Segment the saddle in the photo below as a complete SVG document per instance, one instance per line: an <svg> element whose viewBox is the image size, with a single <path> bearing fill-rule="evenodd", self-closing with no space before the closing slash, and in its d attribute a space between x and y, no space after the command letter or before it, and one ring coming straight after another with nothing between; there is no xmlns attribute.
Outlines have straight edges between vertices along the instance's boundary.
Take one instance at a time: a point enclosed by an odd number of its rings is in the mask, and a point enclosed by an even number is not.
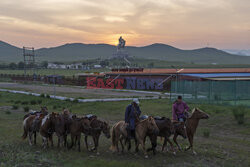
<svg viewBox="0 0 250 167"><path fill-rule="evenodd" d="M144 120L148 118L150 116L146 115L143 115L138 119L143 120Z"/></svg>
<svg viewBox="0 0 250 167"><path fill-rule="evenodd" d="M163 120L167 117L156 116L153 118L156 120Z"/></svg>
<svg viewBox="0 0 250 167"><path fill-rule="evenodd" d="M97 119L97 116L92 114L89 114L85 116L89 119L88 120L92 121L90 120Z"/></svg>

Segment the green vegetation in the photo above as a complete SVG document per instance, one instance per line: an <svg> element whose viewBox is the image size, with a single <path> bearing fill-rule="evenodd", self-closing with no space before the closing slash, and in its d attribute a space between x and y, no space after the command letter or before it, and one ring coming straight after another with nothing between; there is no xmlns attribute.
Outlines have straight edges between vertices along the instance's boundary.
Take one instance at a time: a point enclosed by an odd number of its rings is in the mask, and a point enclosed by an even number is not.
<svg viewBox="0 0 250 167"><path fill-rule="evenodd" d="M237 106L239 107L234 107L232 110L234 117L238 124L244 124L245 122L246 107L242 106Z"/></svg>
<svg viewBox="0 0 250 167"><path fill-rule="evenodd" d="M29 112L30 108L28 106L24 106L26 107L23 107L24 112Z"/></svg>
<svg viewBox="0 0 250 167"><path fill-rule="evenodd" d="M166 152L162 153L158 151L155 157L150 152L150 158L145 161L141 150L139 154L135 155L126 151L122 154L112 154L109 150L111 141L102 135L100 140L99 149L100 155L86 151L82 138L81 142L82 152L79 153L77 150L68 150L63 148L59 149L55 147L44 150L41 147L41 138L38 134L37 145L30 147L27 140L22 141L21 137L23 132L22 124L24 112L10 110L5 106L12 106L17 101L21 101L42 100L42 105L48 107L49 111L61 112L61 108L69 108L74 114L82 115L92 113L105 120L109 120L111 125L118 121L124 119L124 109L129 103L128 101L118 102L109 102L75 103L71 101L63 101L27 95L15 94L1 92L0 95L0 156L0 166L88 166L134 167L167 166L230 166L249 166L250 160L248 155L250 148L250 133L250 109L246 107L244 116L245 122L243 125L239 125L235 122L231 112L231 107L226 105L189 104L191 108L197 107L209 114L210 118L207 120L201 120L194 139L194 148L198 155L194 157L190 151L184 152L177 152L176 157L172 153ZM143 114L164 116L171 117L171 103L166 99L158 99L156 100L142 100L140 104ZM178 136L177 138L183 149L189 143ZM33 110L39 110L41 106L37 104L28 106ZM209 137L205 137L207 134L206 129L209 129ZM57 143L57 139L54 134L54 142ZM158 140L159 145L162 145L161 140ZM27 106L19 103L20 107ZM53 106L58 106L54 110ZM148 143L147 147L151 146Z"/></svg>

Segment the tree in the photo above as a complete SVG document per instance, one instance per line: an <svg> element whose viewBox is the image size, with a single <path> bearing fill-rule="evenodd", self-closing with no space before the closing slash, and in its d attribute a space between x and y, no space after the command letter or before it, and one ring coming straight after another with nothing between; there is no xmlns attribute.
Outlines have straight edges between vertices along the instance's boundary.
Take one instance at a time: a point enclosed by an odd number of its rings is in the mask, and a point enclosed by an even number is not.
<svg viewBox="0 0 250 167"><path fill-rule="evenodd" d="M47 69L48 65L48 61L44 61L41 63L41 67Z"/></svg>
<svg viewBox="0 0 250 167"><path fill-rule="evenodd" d="M25 64L23 63L25 62L20 61L17 66L19 70L20 69L24 69Z"/></svg>
<svg viewBox="0 0 250 167"><path fill-rule="evenodd" d="M17 64L13 63L10 63L9 66L10 69L16 69L17 68Z"/></svg>
<svg viewBox="0 0 250 167"><path fill-rule="evenodd" d="M154 66L154 62L152 62L148 64L148 68L153 68Z"/></svg>

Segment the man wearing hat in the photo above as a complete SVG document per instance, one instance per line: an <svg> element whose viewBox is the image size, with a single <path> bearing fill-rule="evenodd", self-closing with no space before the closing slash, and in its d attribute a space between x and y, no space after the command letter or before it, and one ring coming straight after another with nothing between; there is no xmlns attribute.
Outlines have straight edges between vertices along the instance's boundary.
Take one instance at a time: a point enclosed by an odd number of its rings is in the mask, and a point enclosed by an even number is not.
<svg viewBox="0 0 250 167"><path fill-rule="evenodd" d="M125 121L128 125L127 127L128 137L129 139L134 138L135 138L135 127L136 121L139 121L139 117L141 113L141 111L139 105L139 100L136 98L134 98L131 104L128 105L126 109L125 116Z"/></svg>
<svg viewBox="0 0 250 167"><path fill-rule="evenodd" d="M174 103L172 107L172 113L173 121L185 122L186 118L188 117L189 113L188 114L189 109L188 105L183 101L182 100L182 96L178 96L177 100Z"/></svg>

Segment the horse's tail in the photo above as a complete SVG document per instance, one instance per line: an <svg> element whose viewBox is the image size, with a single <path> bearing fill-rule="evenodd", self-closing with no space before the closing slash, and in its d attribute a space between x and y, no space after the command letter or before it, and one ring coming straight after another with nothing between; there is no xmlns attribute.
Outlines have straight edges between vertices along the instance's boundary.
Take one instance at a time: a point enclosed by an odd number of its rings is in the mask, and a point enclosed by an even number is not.
<svg viewBox="0 0 250 167"><path fill-rule="evenodd" d="M24 131L22 137L23 140L26 139L26 138L28 134L28 133L25 127L24 126Z"/></svg>
<svg viewBox="0 0 250 167"><path fill-rule="evenodd" d="M27 121L28 117L26 117L23 122L23 129L24 131L22 137L23 140L26 139L27 135L28 135L27 126Z"/></svg>
<svg viewBox="0 0 250 167"><path fill-rule="evenodd" d="M111 130L111 139L112 143L110 149L111 151L115 151L116 145L115 147L116 137L115 132L116 134L115 129L116 125L114 125Z"/></svg>

